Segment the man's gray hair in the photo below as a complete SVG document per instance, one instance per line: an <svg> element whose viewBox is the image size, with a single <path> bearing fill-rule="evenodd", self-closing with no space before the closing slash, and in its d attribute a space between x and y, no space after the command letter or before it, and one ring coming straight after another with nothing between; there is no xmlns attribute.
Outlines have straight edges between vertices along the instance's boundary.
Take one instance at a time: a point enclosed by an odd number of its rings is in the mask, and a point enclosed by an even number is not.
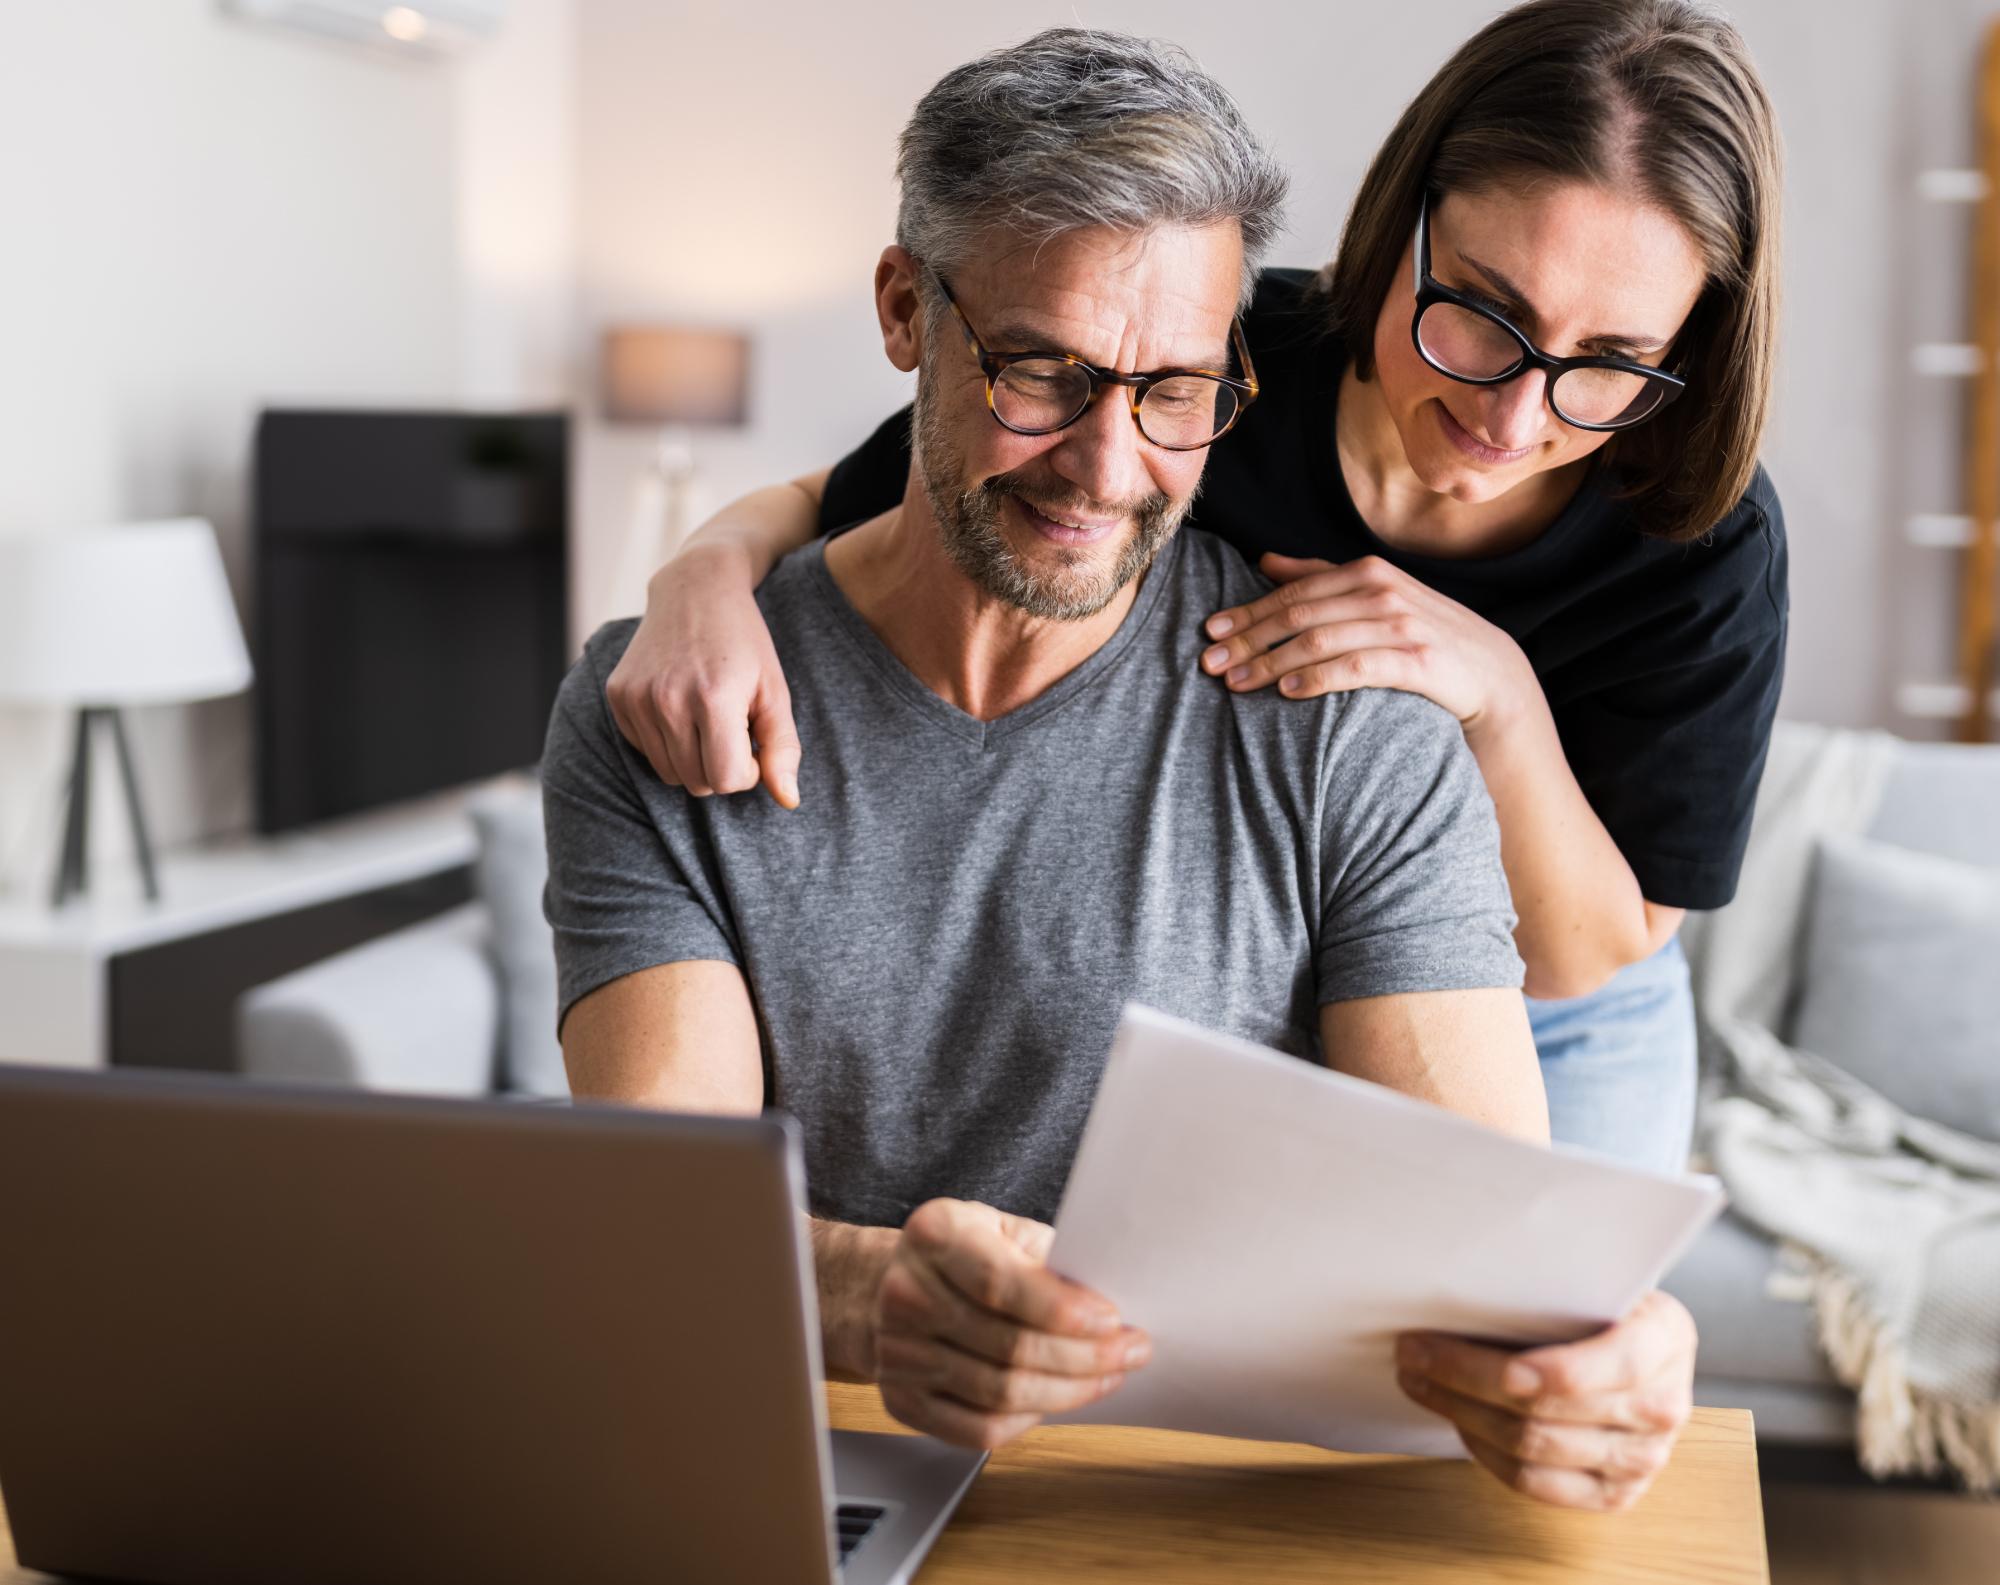
<svg viewBox="0 0 2000 1585"><path fill-rule="evenodd" d="M1287 178L1250 130L1230 95L1177 46L1113 32L1059 27L981 57L947 74L922 98L902 134L897 168L902 190L896 240L915 257L945 273L966 262L981 232L1002 225L1033 245L1093 226L1141 232L1163 225L1240 224L1245 256L1242 302L1248 303L1258 267L1281 226Z"/></svg>

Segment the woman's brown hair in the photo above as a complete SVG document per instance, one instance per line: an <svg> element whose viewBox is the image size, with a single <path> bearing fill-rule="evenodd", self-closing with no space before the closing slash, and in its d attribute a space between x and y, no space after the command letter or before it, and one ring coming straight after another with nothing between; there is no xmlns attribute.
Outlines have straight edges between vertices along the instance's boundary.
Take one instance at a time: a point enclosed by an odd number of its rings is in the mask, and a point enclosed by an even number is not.
<svg viewBox="0 0 2000 1585"><path fill-rule="evenodd" d="M1694 238L1708 276L1667 365L1688 380L1687 394L1656 418L1612 438L1603 451L1646 533L1676 541L1700 538L1735 507L1751 481L1770 402L1779 300L1780 151L1773 112L1738 32L1718 14L1693 0L1529 0L1497 18L1463 45L1408 106L1371 164L1347 218L1337 254L1322 276L1334 333L1345 340L1357 375L1372 379L1374 329L1415 227L1423 192L1472 194L1553 181L1582 181L1630 194L1671 214Z"/></svg>

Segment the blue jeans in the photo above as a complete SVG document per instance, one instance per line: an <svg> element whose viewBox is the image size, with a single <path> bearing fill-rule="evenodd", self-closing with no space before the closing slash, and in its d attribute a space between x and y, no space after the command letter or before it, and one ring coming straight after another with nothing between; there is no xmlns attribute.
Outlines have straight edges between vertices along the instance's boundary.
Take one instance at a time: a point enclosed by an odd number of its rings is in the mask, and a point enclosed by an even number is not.
<svg viewBox="0 0 2000 1585"><path fill-rule="evenodd" d="M1686 960L1676 936L1650 958L1624 968L1595 993L1562 1000L1528 999L1527 1006L1547 1093L1553 1138L1638 1165L1676 1173L1685 1170L1690 1149L1696 1090L1695 1018Z"/></svg>

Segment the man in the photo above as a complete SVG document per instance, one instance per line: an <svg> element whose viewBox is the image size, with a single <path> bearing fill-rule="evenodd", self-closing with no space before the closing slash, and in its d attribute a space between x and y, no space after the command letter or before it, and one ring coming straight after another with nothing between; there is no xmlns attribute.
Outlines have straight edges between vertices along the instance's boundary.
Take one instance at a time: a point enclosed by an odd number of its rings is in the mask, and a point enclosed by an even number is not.
<svg viewBox="0 0 2000 1585"><path fill-rule="evenodd" d="M1219 541L1174 531L1197 489L1205 450L1253 387L1232 322L1276 225L1282 181L1218 86L1152 44L1062 30L960 68L924 97L902 139L899 238L877 265L875 295L887 356L917 376L916 457L900 508L785 561L759 593L810 749L796 812L753 796L696 801L660 783L614 729L602 693L632 624L601 630L566 683L551 725L544 779L566 1059L575 1093L693 1110L794 1112L804 1131L826 1360L835 1373L878 1380L892 1413L943 1438L987 1447L1113 1390L1149 1349L1105 1300L1046 1269L1049 1228L1121 1005L1128 997L1311 1057L1534 1139L1548 1132L1491 805L1454 719L1416 696L1369 691L1311 702L1230 693L1199 672L1200 618L1262 587ZM1437 1338L1430 1367L1403 1358L1412 1393L1458 1422L1483 1462L1544 1497L1619 1505L1640 1490L1672 1437L1633 1423L1631 1384L1658 1376L1661 1333L1626 1327L1545 1360L1542 1392L1508 1392L1501 1352Z"/></svg>

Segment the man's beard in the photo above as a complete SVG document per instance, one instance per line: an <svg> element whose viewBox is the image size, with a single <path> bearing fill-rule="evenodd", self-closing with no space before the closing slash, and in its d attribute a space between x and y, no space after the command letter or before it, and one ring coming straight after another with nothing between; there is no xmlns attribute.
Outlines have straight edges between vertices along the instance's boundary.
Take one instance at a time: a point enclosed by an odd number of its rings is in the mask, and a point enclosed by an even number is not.
<svg viewBox="0 0 2000 1585"><path fill-rule="evenodd" d="M994 476L965 491L955 487L965 476L964 462L930 393L937 385L927 368L920 374L912 418L919 472L947 555L983 592L1042 620L1077 621L1099 614L1125 586L1143 574L1191 508L1193 495L1178 503L1160 492L1126 504L1099 503L1033 467ZM1118 517L1136 522L1137 531L1109 568L1097 571L1089 550L1059 549L1059 567L1049 571L1026 566L1007 541L1001 518L1009 496L1016 496L1053 519Z"/></svg>

